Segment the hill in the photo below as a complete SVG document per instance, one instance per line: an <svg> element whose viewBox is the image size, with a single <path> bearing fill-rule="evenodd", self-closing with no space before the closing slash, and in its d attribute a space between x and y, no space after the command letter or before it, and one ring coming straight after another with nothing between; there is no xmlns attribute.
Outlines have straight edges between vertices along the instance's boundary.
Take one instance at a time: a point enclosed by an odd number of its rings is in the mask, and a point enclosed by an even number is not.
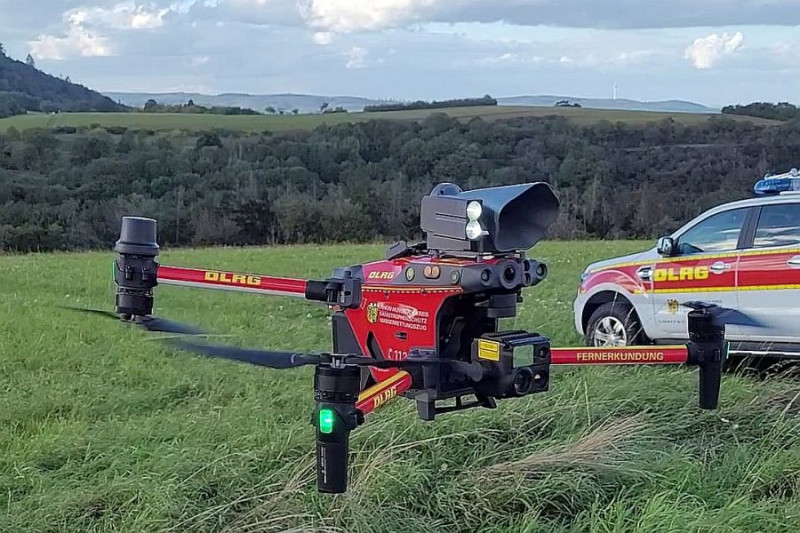
<svg viewBox="0 0 800 533"><path fill-rule="evenodd" d="M108 320L87 318L58 308L63 305L109 309L114 301L107 270L114 253L0 255L0 363L4 372L0 394L0 502L0 531L117 532L121 531L262 532L387 532L391 531L498 532L788 532L800 513L800 412L797 405L800 384L787 378L759 381L732 374L724 375L719 411L697 409L697 373L686 368L554 367L549 393L498 402L498 408L446 414L431 422L421 422L411 401L400 398L370 416L351 436L352 474L349 494L333 497L315 492L312 369L280 371L203 358L171 350L141 333ZM163 286L155 290L159 314L234 337L214 340L249 347L319 351L331 349L325 309L299 300ZM551 275L537 287L526 289L518 318L503 321L503 327L540 331L560 347L580 341L571 323L571 304L580 272L589 261L641 250L652 243L605 242L543 243L530 256L547 261ZM287 247L162 251L161 263L316 279L329 275L333 268L383 257L385 246Z"/></svg>
<svg viewBox="0 0 800 533"><path fill-rule="evenodd" d="M22 114L26 112L63 112L92 111L101 112L124 111L126 107L101 94L75 83L49 75L28 64L13 59L0 52L0 117Z"/></svg>
<svg viewBox="0 0 800 533"><path fill-rule="evenodd" d="M106 92L108 96L129 106L141 108L149 98L163 104L173 105L184 104L190 99L199 105L210 106L237 106L262 111L268 107L289 112L293 109L298 109L302 113L318 112L323 104L327 102L331 108L341 107L351 112L362 111L364 107L389 103L394 101L351 96L333 96L298 94L261 94L229 93L214 95L195 93L158 93ZM537 95L523 95L510 97L497 98L498 105L515 106L553 107L556 101L565 100L580 103L584 108L663 112L702 113L715 113L719 111L696 103L677 100L670 100L649 102L627 99L584 98L569 96Z"/></svg>
<svg viewBox="0 0 800 533"><path fill-rule="evenodd" d="M677 113L717 113L719 110L692 102L677 100L651 101L642 101L630 99L586 98L566 96L546 95L524 95L511 97L498 98L498 105L551 107L557 102L563 100L580 104L583 108L602 109L610 109L634 111L666 112Z"/></svg>

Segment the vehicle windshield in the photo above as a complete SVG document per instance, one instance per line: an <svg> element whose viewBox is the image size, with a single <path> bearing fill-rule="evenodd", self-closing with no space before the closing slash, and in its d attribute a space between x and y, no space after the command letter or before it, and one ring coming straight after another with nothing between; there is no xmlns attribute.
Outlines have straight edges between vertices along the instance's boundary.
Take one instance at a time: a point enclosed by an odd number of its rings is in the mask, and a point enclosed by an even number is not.
<svg viewBox="0 0 800 533"><path fill-rule="evenodd" d="M747 213L747 208L740 208L716 214L700 222L681 235L678 240L678 255L688 255L702 253L731 251L737 248L742 226Z"/></svg>

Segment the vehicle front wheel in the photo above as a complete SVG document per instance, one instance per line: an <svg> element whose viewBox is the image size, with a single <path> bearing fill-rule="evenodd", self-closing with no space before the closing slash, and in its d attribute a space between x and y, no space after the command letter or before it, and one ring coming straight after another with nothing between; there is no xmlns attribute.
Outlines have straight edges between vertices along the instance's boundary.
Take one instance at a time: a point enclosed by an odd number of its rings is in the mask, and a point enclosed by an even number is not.
<svg viewBox="0 0 800 533"><path fill-rule="evenodd" d="M629 303L621 301L615 301L602 304L592 313L586 328L585 341L588 346L603 347L639 345L643 339L642 328L635 310Z"/></svg>

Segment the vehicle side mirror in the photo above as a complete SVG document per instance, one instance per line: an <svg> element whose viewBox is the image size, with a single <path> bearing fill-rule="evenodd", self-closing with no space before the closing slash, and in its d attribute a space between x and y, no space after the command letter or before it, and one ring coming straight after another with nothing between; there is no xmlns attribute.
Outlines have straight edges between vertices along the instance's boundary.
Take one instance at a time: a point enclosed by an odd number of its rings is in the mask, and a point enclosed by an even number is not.
<svg viewBox="0 0 800 533"><path fill-rule="evenodd" d="M660 255L667 256L671 256L674 254L676 246L675 240L671 237L662 237L658 239L657 246L657 251Z"/></svg>

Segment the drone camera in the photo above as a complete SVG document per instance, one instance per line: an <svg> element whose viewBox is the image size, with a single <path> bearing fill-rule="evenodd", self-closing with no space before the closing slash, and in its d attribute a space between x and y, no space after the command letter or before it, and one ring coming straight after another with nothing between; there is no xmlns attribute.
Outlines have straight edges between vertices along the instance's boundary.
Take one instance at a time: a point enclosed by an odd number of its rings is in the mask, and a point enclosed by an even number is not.
<svg viewBox="0 0 800 533"><path fill-rule="evenodd" d="M481 393L498 399L519 397L549 390L549 373L551 361L549 340L537 334L523 331L507 331L509 332L487 333L472 342L472 361L481 365L485 371L485 377L475 388Z"/></svg>

